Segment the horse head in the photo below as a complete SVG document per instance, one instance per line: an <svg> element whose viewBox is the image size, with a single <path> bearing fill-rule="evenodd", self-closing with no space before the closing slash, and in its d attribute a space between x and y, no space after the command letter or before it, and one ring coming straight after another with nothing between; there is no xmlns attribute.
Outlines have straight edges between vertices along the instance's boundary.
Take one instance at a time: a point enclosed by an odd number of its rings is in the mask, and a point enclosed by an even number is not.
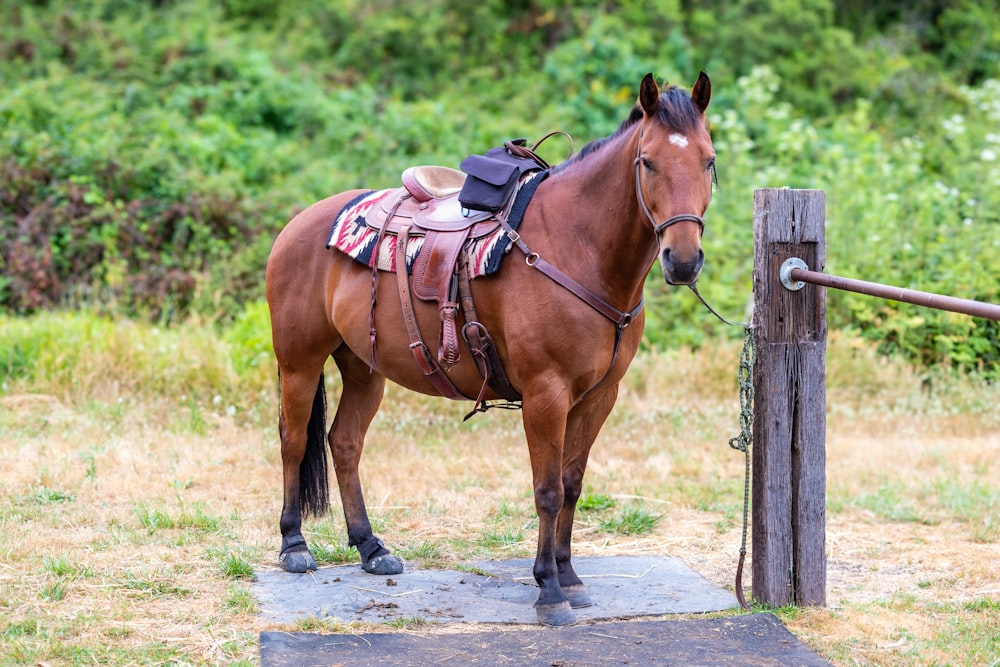
<svg viewBox="0 0 1000 667"><path fill-rule="evenodd" d="M711 97L711 84L708 76L702 71L690 94L672 86L661 91L650 73L642 80L636 112L642 112L635 162L636 191L640 206L651 224L658 243L660 264L667 283L678 285L693 284L697 279L704 262L701 238L704 226L703 216L710 202L715 174L715 153L708 131L705 113Z"/></svg>

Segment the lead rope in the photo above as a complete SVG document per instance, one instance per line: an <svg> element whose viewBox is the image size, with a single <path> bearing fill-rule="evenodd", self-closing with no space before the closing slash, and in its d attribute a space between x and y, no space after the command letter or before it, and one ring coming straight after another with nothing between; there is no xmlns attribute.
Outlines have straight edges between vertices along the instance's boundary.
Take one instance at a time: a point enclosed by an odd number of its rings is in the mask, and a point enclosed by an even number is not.
<svg viewBox="0 0 1000 667"><path fill-rule="evenodd" d="M753 381L753 367L755 356L755 346L752 323L735 323L723 317L707 303L698 290L696 282L689 286L704 306L721 321L730 326L741 326L744 331L743 346L739 358L738 379L741 411L739 416L740 433L729 440L729 446L733 449L743 452L745 461L742 537L735 582L735 593L741 609L746 612L752 611L743 593L742 576L745 562L749 516L751 462L750 461L750 449L752 438L754 386Z"/></svg>

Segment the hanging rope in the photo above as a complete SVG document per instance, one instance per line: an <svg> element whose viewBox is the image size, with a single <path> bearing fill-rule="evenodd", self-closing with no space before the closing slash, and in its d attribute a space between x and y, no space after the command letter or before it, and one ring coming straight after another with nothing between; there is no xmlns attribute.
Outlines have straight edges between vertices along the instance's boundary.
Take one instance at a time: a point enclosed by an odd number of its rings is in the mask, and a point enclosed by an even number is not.
<svg viewBox="0 0 1000 667"><path fill-rule="evenodd" d="M721 321L730 326L738 326L744 329L743 345L739 359L738 378L740 401L740 433L729 440L729 446L733 449L743 452L745 461L742 536L735 582L735 593L741 609L746 612L752 611L743 593L742 576L745 562L749 517L751 462L750 453L752 439L754 387L753 382L753 368L755 356L755 345L752 325L748 323L735 323L723 317L708 304L697 289L697 282L689 286L704 306Z"/></svg>

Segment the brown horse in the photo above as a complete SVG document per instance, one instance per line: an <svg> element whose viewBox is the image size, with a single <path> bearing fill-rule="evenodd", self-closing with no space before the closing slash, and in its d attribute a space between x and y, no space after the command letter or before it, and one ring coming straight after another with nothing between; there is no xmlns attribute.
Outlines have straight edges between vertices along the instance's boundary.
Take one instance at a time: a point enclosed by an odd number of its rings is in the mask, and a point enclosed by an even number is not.
<svg viewBox="0 0 1000 667"><path fill-rule="evenodd" d="M591 446L616 401L619 383L639 346L644 324L643 281L657 257L669 285L694 284L704 262L701 238L713 184L715 156L704 115L712 93L709 77L702 72L690 92L671 86L661 91L651 74L642 79L637 104L615 133L584 146L581 152L550 171L537 188L520 224L522 262L508 256L497 273L471 281L479 320L489 329L511 385L523 398L523 424L530 458L539 535L533 573L541 592L534 607L542 624L564 625L575 621L574 608L592 604L570 561L574 515ZM358 473L366 432L381 403L386 378L416 392L439 395L415 362L404 325L395 274L378 272L324 245L334 217L361 191L350 191L317 202L293 218L276 239L266 269L266 289L281 383L280 432L284 494L280 523L282 568L295 573L317 568L301 532L302 514L322 514L328 508L326 442L332 453L350 544L359 548L363 569L374 574L398 574L404 566L372 533ZM452 383L467 396L477 396L484 382L469 353L447 371ZM331 429L326 433L324 365L331 355L342 375L343 387ZM422 330L437 331L441 324L436 306L418 301L415 314ZM542 260L597 297L589 301L538 268ZM372 318L379 337L374 353L369 330L373 296L377 304Z"/></svg>

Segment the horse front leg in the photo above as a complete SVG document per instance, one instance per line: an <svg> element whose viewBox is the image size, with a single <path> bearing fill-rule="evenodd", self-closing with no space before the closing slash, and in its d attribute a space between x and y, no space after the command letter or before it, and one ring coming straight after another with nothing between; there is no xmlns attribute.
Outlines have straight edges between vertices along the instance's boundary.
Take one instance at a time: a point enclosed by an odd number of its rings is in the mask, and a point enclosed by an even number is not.
<svg viewBox="0 0 1000 667"><path fill-rule="evenodd" d="M329 437L348 534L348 544L357 548L362 560L362 568L370 574L393 575L403 572L403 561L389 551L373 532L367 512L359 475L359 466L367 431L381 403L385 381L383 376L370 370L368 365L344 347L333 354L343 379L343 389Z"/></svg>
<svg viewBox="0 0 1000 667"><path fill-rule="evenodd" d="M533 573L540 590L535 606L537 617L542 624L556 626L571 625L576 619L569 600L560 584L556 556L556 529L558 517L564 505L564 491L562 477L562 460L568 408L565 392L554 396L537 396L533 400L526 396L523 405L523 420L532 470L535 506L538 517L538 541Z"/></svg>
<svg viewBox="0 0 1000 667"><path fill-rule="evenodd" d="M557 520L555 532L555 554L560 586L573 608L587 607L593 604L584 584L572 567L572 533L576 507L583 488L583 479L592 446L599 432L615 403L617 392L617 385L609 390L591 398L574 408L569 415L563 459L562 480L564 495L564 501Z"/></svg>

